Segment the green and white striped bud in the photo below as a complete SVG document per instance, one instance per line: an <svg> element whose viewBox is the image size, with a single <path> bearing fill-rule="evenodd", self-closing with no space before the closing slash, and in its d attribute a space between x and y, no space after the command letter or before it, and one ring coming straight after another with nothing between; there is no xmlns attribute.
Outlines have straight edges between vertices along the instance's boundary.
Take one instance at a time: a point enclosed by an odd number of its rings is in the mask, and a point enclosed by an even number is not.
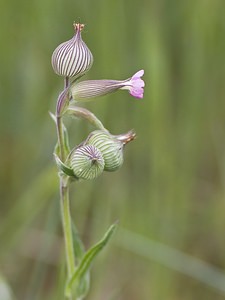
<svg viewBox="0 0 225 300"><path fill-rule="evenodd" d="M84 24L74 23L75 34L73 38L59 45L54 51L52 55L52 66L55 73L61 76L68 77L78 77L82 75L88 71L91 67L93 62L93 57L91 52L87 46L82 39L81 32L84 26Z"/></svg>
<svg viewBox="0 0 225 300"><path fill-rule="evenodd" d="M111 134L101 130L97 130L92 132L89 136L86 141L86 144L95 146L98 150L99 149L103 157L105 165L104 166L104 170L107 171L114 171L118 169L123 163L123 147L124 143Z"/></svg>
<svg viewBox="0 0 225 300"><path fill-rule="evenodd" d="M76 177L82 179L94 179L96 178L103 172L104 168L104 160L102 155L99 149L98 149L93 145L85 145L79 147L72 152L70 159L70 165Z"/></svg>

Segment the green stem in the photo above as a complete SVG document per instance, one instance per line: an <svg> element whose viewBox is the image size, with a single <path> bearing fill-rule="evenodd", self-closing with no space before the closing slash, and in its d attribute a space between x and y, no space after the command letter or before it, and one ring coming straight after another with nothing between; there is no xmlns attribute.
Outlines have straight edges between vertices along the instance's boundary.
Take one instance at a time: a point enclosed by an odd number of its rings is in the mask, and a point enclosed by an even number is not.
<svg viewBox="0 0 225 300"><path fill-rule="evenodd" d="M73 246L72 225L70 212L69 191L69 187L68 185L69 181L69 177L64 175L60 174L60 200L63 231L65 243L65 251L66 255L67 271L68 279L70 279L75 269L75 258ZM56 122L58 142L59 147L60 151L60 159L64 162L66 158L66 148L64 136L62 118L60 112L56 110L57 111L56 116ZM64 87L66 89L69 83L66 77ZM57 103L57 109L59 104ZM72 297L69 299L72 300Z"/></svg>
<svg viewBox="0 0 225 300"><path fill-rule="evenodd" d="M61 206L61 210L63 227L65 243L66 261L67 262L68 278L70 279L75 269L75 261L73 245L72 226L71 218L70 213L69 191L68 184L68 180L63 178L63 176L61 176L60 181L60 186Z"/></svg>
<svg viewBox="0 0 225 300"><path fill-rule="evenodd" d="M73 246L72 225L70 212L69 191L68 181L69 177L61 174L60 175L60 198L61 214L62 220L63 230L65 245L65 251L67 267L67 273L68 279L70 279L75 269L75 259ZM63 127L61 118L57 117L57 125L58 141L60 149L60 155L62 160L64 161L65 159L65 148L63 134ZM72 300L72 297L70 297L70 300Z"/></svg>
<svg viewBox="0 0 225 300"><path fill-rule="evenodd" d="M74 115L76 117L82 118L86 120L91 124L97 128L98 129L108 132L108 131L104 126L102 123L93 113L86 109L82 107L77 107L73 105L69 105L67 109L67 113Z"/></svg>

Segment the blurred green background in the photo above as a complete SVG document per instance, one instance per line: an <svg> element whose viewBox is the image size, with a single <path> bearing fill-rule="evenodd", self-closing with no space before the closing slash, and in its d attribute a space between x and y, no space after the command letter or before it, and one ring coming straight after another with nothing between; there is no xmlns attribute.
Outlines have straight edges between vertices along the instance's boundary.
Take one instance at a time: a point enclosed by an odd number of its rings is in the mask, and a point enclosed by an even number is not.
<svg viewBox="0 0 225 300"><path fill-rule="evenodd" d="M126 148L124 167L117 172L105 175L92 182L84 182L71 188L72 214L87 248L97 241L112 222L119 219L120 226L111 242L93 265L91 289L87 299L156 300L225 299L225 87L225 2L221 0L180 1L176 0L86 0L78 1L46 0L20 1L0 0L1 23L0 30L1 45L0 98L0 134L1 138L0 155L0 274L17 300L63 300L64 254L59 208L58 181L52 155L56 137L54 125L47 112L54 111L57 96L63 86L63 79L54 74L50 62L51 54L58 44L71 38L73 34L72 22L76 21L86 23L83 38L94 55L94 65L84 79L125 79L143 67L146 86L144 100L136 100L123 91L84 105L97 115L112 133L119 134L135 127L138 138ZM73 138L71 144L76 144L83 140L92 129L82 121L68 121ZM0 279L0 300L8 300L4 284Z"/></svg>

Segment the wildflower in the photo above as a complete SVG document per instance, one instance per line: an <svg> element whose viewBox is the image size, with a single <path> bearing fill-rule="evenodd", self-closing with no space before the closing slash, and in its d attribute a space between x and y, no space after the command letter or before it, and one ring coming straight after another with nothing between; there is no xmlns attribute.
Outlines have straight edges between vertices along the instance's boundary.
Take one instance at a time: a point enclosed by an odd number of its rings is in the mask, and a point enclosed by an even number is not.
<svg viewBox="0 0 225 300"><path fill-rule="evenodd" d="M84 101L94 97L101 96L114 92L120 89L122 90L124 89L129 90L131 95L137 98L143 98L144 89L145 83L141 78L144 73L144 69L137 72L130 78L122 81L118 80L92 80L82 81L78 83L73 83L70 88L71 98L76 101Z"/></svg>
<svg viewBox="0 0 225 300"><path fill-rule="evenodd" d="M82 29L84 28L84 24L74 23L74 27L75 33L73 38L59 45L54 51L52 55L52 66L56 74L67 77L74 77L74 76L78 77L84 74L90 69L93 62L93 57L91 52L87 46L82 39L81 34Z"/></svg>
<svg viewBox="0 0 225 300"><path fill-rule="evenodd" d="M120 89L128 89L131 95L137 98L143 98L144 89L143 89L145 85L144 81L140 78L144 75L144 70L141 70L137 72L131 77L131 79L127 81L125 86Z"/></svg>

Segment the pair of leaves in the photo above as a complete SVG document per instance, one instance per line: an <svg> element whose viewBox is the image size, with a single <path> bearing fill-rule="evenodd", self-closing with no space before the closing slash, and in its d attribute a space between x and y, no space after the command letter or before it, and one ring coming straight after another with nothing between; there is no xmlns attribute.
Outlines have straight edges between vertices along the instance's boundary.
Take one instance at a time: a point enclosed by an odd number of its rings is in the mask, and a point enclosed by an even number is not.
<svg viewBox="0 0 225 300"><path fill-rule="evenodd" d="M93 246L85 253L84 248L80 239L74 226L74 250L78 261L78 265L74 273L71 277L67 283L65 290L65 294L68 298L74 292L79 299L83 299L87 292L89 288L89 272L91 264L99 252L106 246L110 239L117 226L117 222L116 224L111 225L101 240Z"/></svg>

